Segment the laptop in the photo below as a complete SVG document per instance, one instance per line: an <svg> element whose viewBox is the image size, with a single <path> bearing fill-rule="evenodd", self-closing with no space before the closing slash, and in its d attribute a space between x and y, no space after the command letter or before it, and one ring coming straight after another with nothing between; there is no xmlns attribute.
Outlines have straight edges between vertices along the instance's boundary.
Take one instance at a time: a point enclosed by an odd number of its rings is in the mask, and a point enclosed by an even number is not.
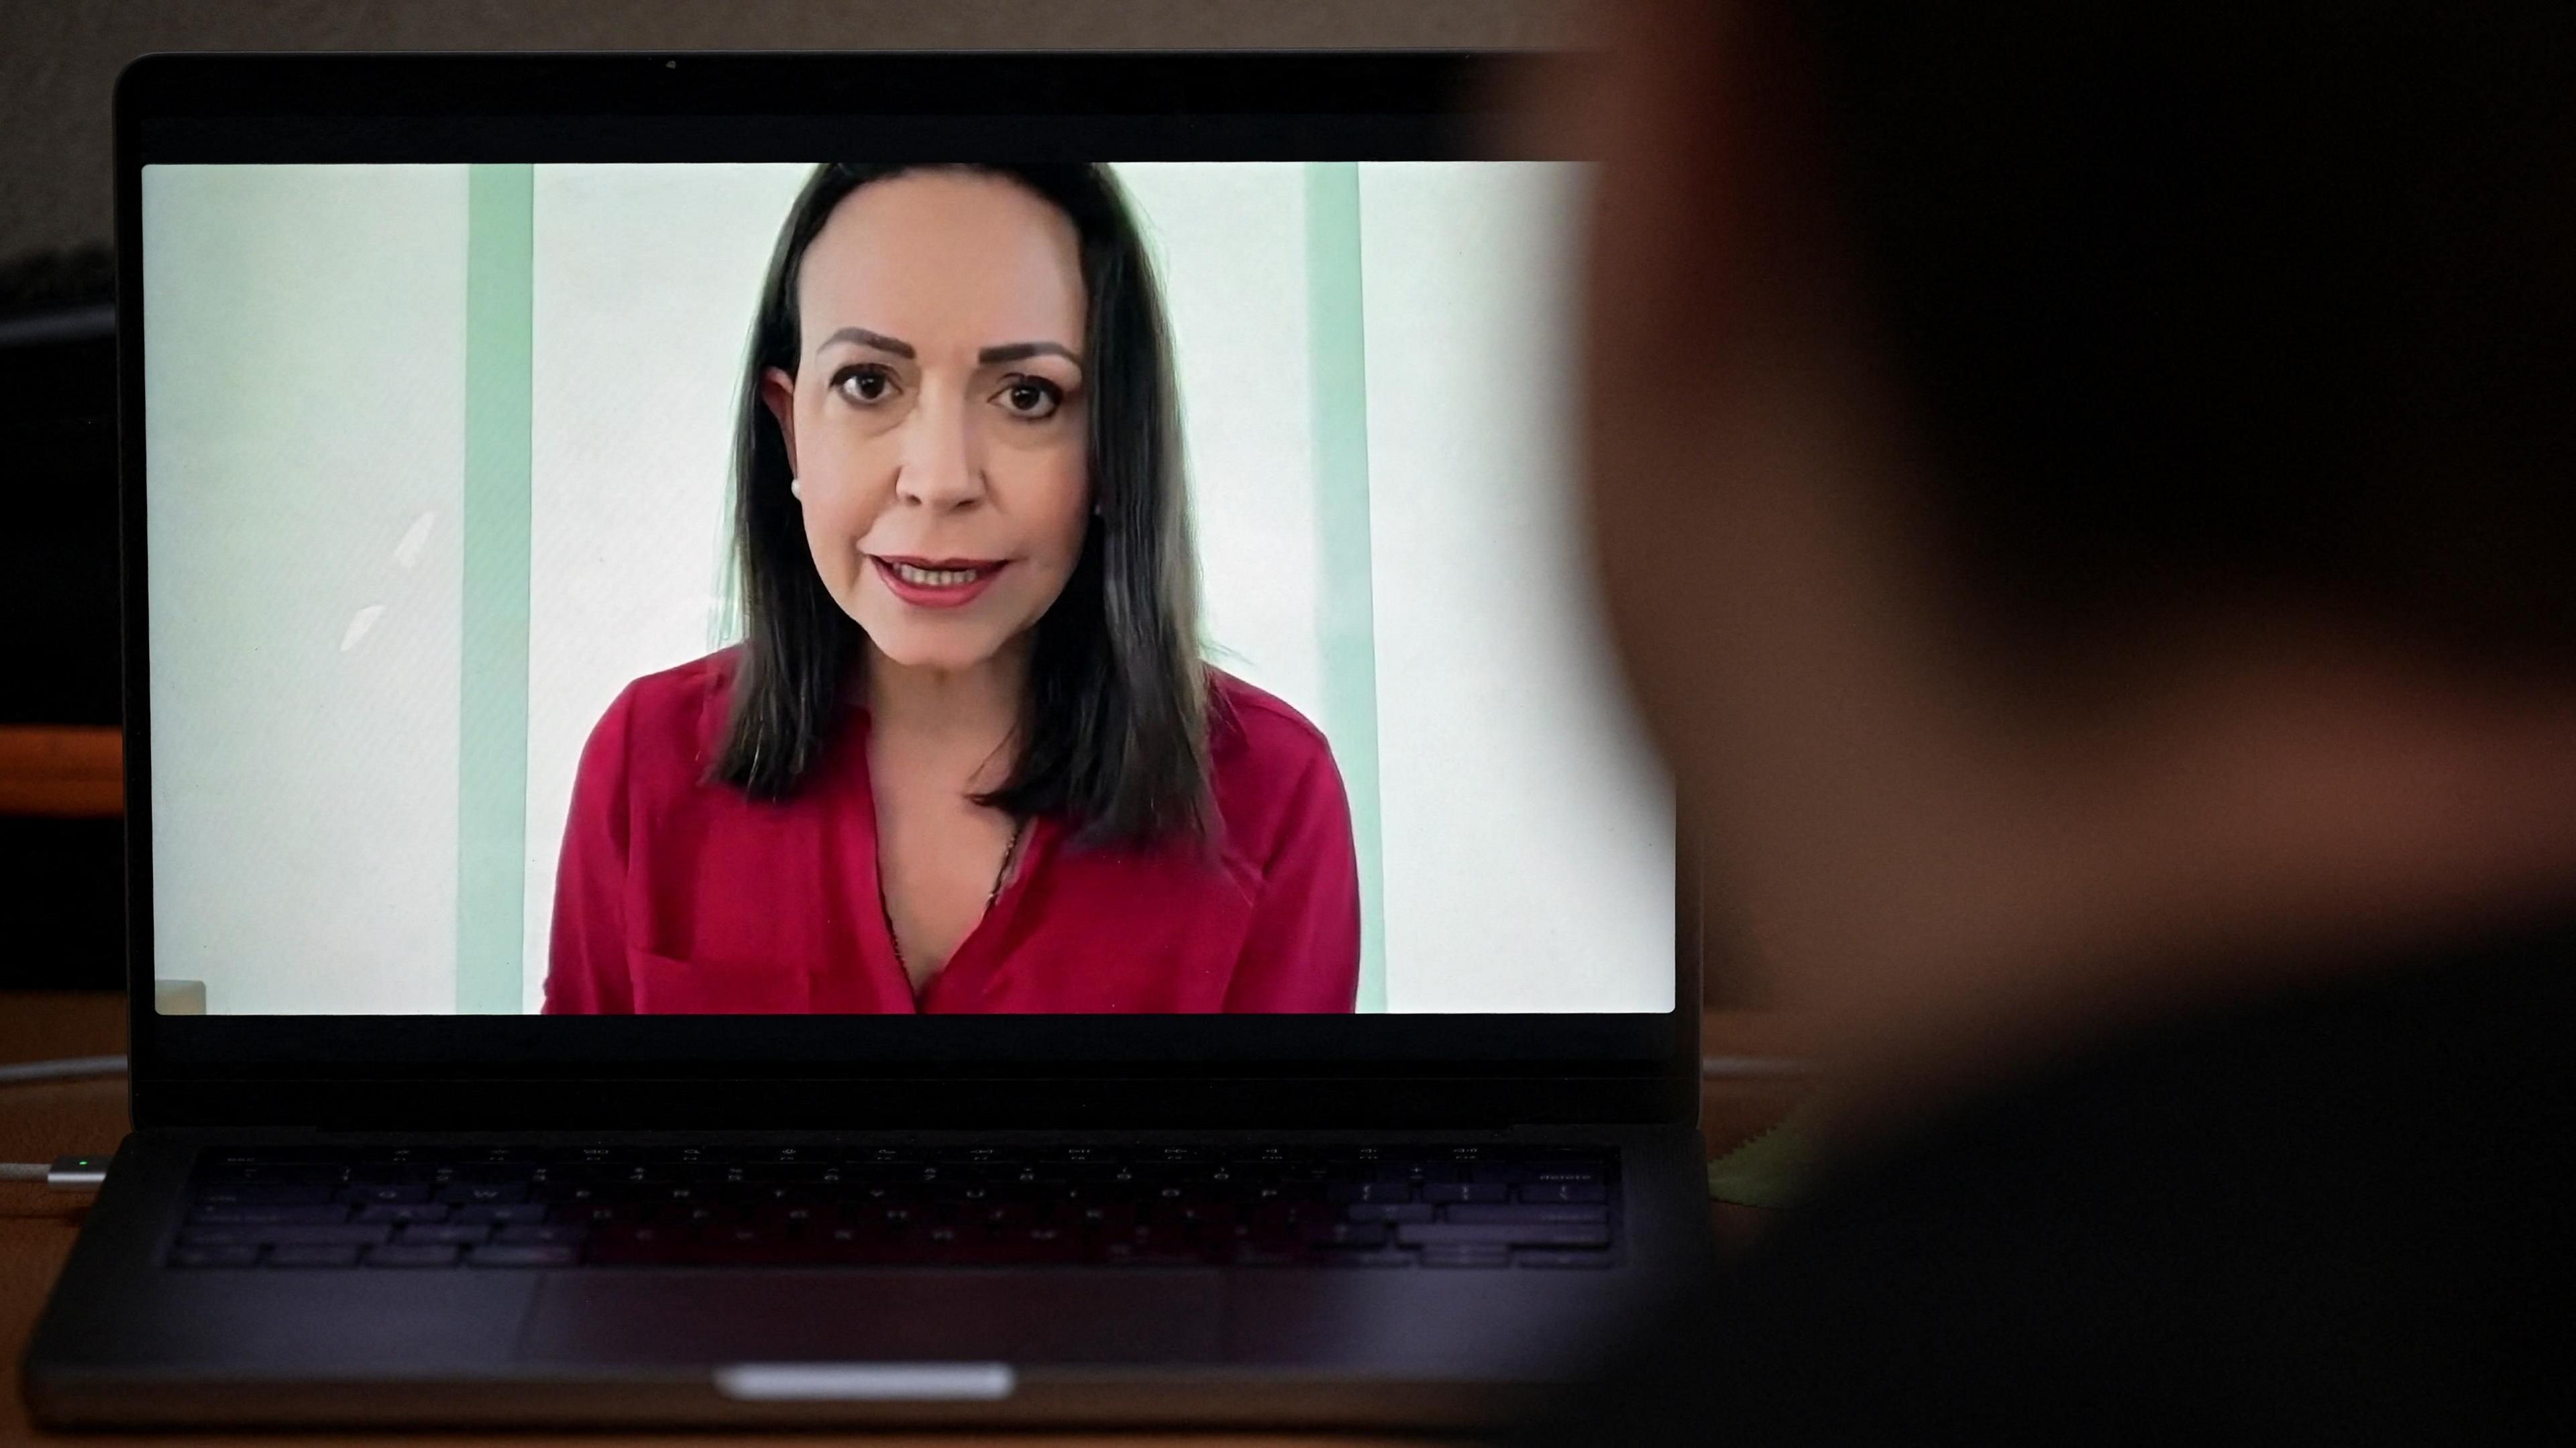
<svg viewBox="0 0 2576 1448"><path fill-rule="evenodd" d="M1493 59L1447 54L146 57L116 100L133 1120L24 1364L32 1410L52 1426L989 1424L1457 1426L1495 1421L1564 1376L1638 1298L1708 1265L1697 1106L1697 920L1671 794L1620 704L1566 475L1576 356L1567 290L1582 158L1500 148Z"/></svg>

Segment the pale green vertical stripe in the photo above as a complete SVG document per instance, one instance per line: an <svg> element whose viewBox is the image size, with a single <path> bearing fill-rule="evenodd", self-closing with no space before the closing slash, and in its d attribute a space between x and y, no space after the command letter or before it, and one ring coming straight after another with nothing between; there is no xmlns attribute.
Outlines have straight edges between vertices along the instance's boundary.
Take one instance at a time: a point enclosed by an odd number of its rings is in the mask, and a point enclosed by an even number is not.
<svg viewBox="0 0 2576 1448"><path fill-rule="evenodd" d="M468 167L465 385L465 464L461 520L462 594L459 713L459 786L456 1003L459 1013L516 1013L522 1009L524 858L531 546L533 167L479 164Z"/></svg>
<svg viewBox="0 0 2576 1448"><path fill-rule="evenodd" d="M1361 897L1362 947L1358 1010L1372 1013L1385 1011L1383 882L1374 635L1366 377L1358 171L1355 162L1307 163L1305 184L1312 449L1316 481L1323 717L1350 800Z"/></svg>

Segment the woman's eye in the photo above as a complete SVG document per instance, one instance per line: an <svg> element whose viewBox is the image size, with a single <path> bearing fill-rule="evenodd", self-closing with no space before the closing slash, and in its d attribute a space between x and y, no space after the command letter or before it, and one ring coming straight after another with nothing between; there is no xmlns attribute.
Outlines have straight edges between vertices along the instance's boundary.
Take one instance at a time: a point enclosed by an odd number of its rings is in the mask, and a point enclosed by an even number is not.
<svg viewBox="0 0 2576 1448"><path fill-rule="evenodd" d="M1041 378L1023 376L1010 378L993 399L1016 416L1028 420L1039 420L1053 415L1063 402L1063 391L1056 384Z"/></svg>
<svg viewBox="0 0 2576 1448"><path fill-rule="evenodd" d="M834 387L848 400L863 405L875 404L884 400L896 390L893 377L881 368L869 366L848 369L835 378Z"/></svg>

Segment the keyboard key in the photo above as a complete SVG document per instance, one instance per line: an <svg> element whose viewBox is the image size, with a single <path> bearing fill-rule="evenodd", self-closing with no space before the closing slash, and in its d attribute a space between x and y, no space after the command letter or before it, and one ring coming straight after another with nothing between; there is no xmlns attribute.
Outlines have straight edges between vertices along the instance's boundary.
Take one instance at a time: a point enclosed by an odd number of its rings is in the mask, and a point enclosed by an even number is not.
<svg viewBox="0 0 2576 1448"><path fill-rule="evenodd" d="M1386 1161L1401 1161L1427 1157L1434 1149L1416 1146L1375 1144L1326 1148L1327 1160L1338 1163L1376 1163Z"/></svg>
<svg viewBox="0 0 2576 1448"><path fill-rule="evenodd" d="M436 1174L435 1166L425 1162L356 1164L345 1172L345 1179L350 1185L358 1187L381 1186L420 1186L425 1190Z"/></svg>
<svg viewBox="0 0 2576 1448"><path fill-rule="evenodd" d="M590 1259L597 1262L633 1265L669 1264L681 1260L689 1246L688 1235L684 1229L651 1226L618 1226L594 1240L589 1253ZM511 1250L565 1250L541 1247L515 1248Z"/></svg>
<svg viewBox="0 0 2576 1448"><path fill-rule="evenodd" d="M183 1228L180 1238L184 1244L194 1246L271 1244L368 1246L387 1241L393 1229L382 1224L287 1224L256 1227Z"/></svg>
<svg viewBox="0 0 2576 1448"><path fill-rule="evenodd" d="M1453 1223L1493 1225L1522 1223L1570 1225L1607 1223L1607 1206L1574 1204L1513 1204L1507 1205L1459 1204L1446 1209L1442 1220Z"/></svg>
<svg viewBox="0 0 2576 1448"><path fill-rule="evenodd" d="M432 1192L431 1185L426 1181L396 1184L382 1183L345 1187L338 1194L338 1200L362 1205L419 1204L430 1202Z"/></svg>
<svg viewBox="0 0 2576 1448"><path fill-rule="evenodd" d="M718 1166L700 1166L682 1169L683 1183L710 1194L762 1185L776 1181L780 1172L791 1169L768 1165L735 1163Z"/></svg>
<svg viewBox="0 0 2576 1448"><path fill-rule="evenodd" d="M1508 1202L1510 1187L1501 1183L1471 1182L1442 1182L1425 1185L1422 1195L1424 1201L1441 1204L1464 1203L1495 1204Z"/></svg>
<svg viewBox="0 0 2576 1448"><path fill-rule="evenodd" d="M1410 1223L1427 1223L1434 1220L1436 1208L1428 1203L1355 1203L1343 1208L1344 1219L1355 1222Z"/></svg>
<svg viewBox="0 0 2576 1448"><path fill-rule="evenodd" d="M514 1225L499 1227L492 1237L494 1243L507 1245L554 1245L577 1246L588 1236L582 1227L566 1224Z"/></svg>
<svg viewBox="0 0 2576 1448"><path fill-rule="evenodd" d="M205 1226L193 1224L182 1228L178 1240L183 1245L208 1248L240 1246L258 1247L266 1243L265 1229L257 1226Z"/></svg>
<svg viewBox="0 0 2576 1448"><path fill-rule="evenodd" d="M1494 1244L1454 1244L1456 1245L1426 1247L1420 1252L1421 1265L1427 1268L1498 1268L1510 1265L1511 1253L1507 1247Z"/></svg>
<svg viewBox="0 0 2576 1448"><path fill-rule="evenodd" d="M294 1163L259 1166L217 1166L200 1169L199 1179L208 1188L248 1185L337 1185L345 1178L345 1167L331 1163Z"/></svg>
<svg viewBox="0 0 2576 1448"><path fill-rule="evenodd" d="M1530 1182L1518 1187L1518 1200L1527 1203L1601 1203L1607 1200L1606 1188L1598 1183Z"/></svg>
<svg viewBox="0 0 2576 1448"><path fill-rule="evenodd" d="M269 1266L279 1268L350 1268L356 1266L360 1249L354 1245L339 1246L291 1244L274 1247L270 1250L267 1260Z"/></svg>
<svg viewBox="0 0 2576 1448"><path fill-rule="evenodd" d="M1431 1183L1447 1183L1465 1180L1468 1168L1440 1161L1381 1162L1370 1173L1375 1180L1392 1182Z"/></svg>
<svg viewBox="0 0 2576 1448"><path fill-rule="evenodd" d="M329 1159L315 1154L316 1149L268 1147L264 1148L235 1148L209 1152L199 1159L207 1166L222 1168L254 1167L287 1163L309 1163Z"/></svg>
<svg viewBox="0 0 2576 1448"><path fill-rule="evenodd" d="M1182 1267L1202 1265L1207 1259L1202 1252L1186 1247L1160 1248L1146 1244L1117 1242L1105 1245L1094 1259L1105 1265L1139 1267Z"/></svg>
<svg viewBox="0 0 2576 1448"><path fill-rule="evenodd" d="M1526 1180L1534 1182L1601 1182L1606 1178L1603 1163L1587 1160L1554 1160L1530 1162Z"/></svg>
<svg viewBox="0 0 2576 1448"><path fill-rule="evenodd" d="M1560 1268L1589 1269L1605 1268L1611 1265L1611 1254L1605 1251L1555 1250L1538 1250L1522 1249L1513 1253L1516 1266L1535 1268Z"/></svg>
<svg viewBox="0 0 2576 1448"><path fill-rule="evenodd" d="M441 1268L455 1266L461 1248L452 1244L426 1244L412 1245L396 1244L374 1248L365 1255L366 1264L373 1267L394 1268Z"/></svg>
<svg viewBox="0 0 2576 1448"><path fill-rule="evenodd" d="M1025 1244L1033 1258L1045 1259L1068 1258L1079 1254L1083 1237L1077 1232L1051 1225L1040 1225L1014 1229L1006 1235L1014 1244Z"/></svg>
<svg viewBox="0 0 2576 1448"><path fill-rule="evenodd" d="M1373 1223L1327 1222L1312 1224L1305 1229L1304 1240L1318 1247L1374 1249L1385 1245L1388 1240L1389 1227ZM1399 1230L1433 1230L1437 1227L1414 1227Z"/></svg>
<svg viewBox="0 0 2576 1448"><path fill-rule="evenodd" d="M577 1260L577 1250L571 1246L535 1244L491 1244L468 1249L463 1262L470 1267L499 1268L528 1268L570 1266Z"/></svg>
<svg viewBox="0 0 2576 1448"><path fill-rule="evenodd" d="M396 1234L395 1242L400 1245L430 1245L463 1246L480 1244L490 1236L492 1229L482 1225L446 1225L416 1224L402 1227Z"/></svg>
<svg viewBox="0 0 2576 1448"><path fill-rule="evenodd" d="M461 1225L532 1224L544 1222L548 1209L538 1204L513 1205L483 1205L462 1207L456 1211L453 1220Z"/></svg>
<svg viewBox="0 0 2576 1448"><path fill-rule="evenodd" d="M253 1266L259 1261L260 1249L255 1245L229 1245L225 1246L183 1246L173 1249L167 1265L183 1268L233 1268Z"/></svg>
<svg viewBox="0 0 2576 1448"><path fill-rule="evenodd" d="M1398 1241L1405 1246L1428 1247L1438 1245L1474 1244L1564 1248L1608 1245L1609 1231L1606 1224L1439 1224L1401 1226L1396 1229Z"/></svg>
<svg viewBox="0 0 2576 1448"><path fill-rule="evenodd" d="M191 1214L191 1221L196 1223L242 1225L250 1224L333 1223L346 1221L351 1213L345 1204L326 1204L273 1206L240 1206L218 1205L197 1207Z"/></svg>
<svg viewBox="0 0 2576 1448"><path fill-rule="evenodd" d="M742 1213L732 1206L710 1201L695 1201L684 1203L668 1203L655 1208L645 1219L655 1224L678 1228L705 1228L731 1225L741 1219Z"/></svg>
<svg viewBox="0 0 2576 1448"><path fill-rule="evenodd" d="M330 1203L332 1196L332 1186L318 1183L253 1183L211 1186L198 1192L194 1200L202 1205L255 1206L314 1205Z"/></svg>
<svg viewBox="0 0 2576 1448"><path fill-rule="evenodd" d="M1413 1200L1413 1187L1407 1182L1337 1183L1326 1187L1326 1201L1339 1204L1360 1203L1403 1203Z"/></svg>
<svg viewBox="0 0 2576 1448"><path fill-rule="evenodd" d="M362 1223L438 1223L446 1220L451 1210L447 1205L436 1203L408 1203L410 1204L370 1205L359 1208L355 1220Z"/></svg>
<svg viewBox="0 0 2576 1448"><path fill-rule="evenodd" d="M816 1226L833 1224L840 1215L829 1205L778 1202L761 1204L752 1211L750 1219L754 1224L777 1230L797 1231Z"/></svg>
<svg viewBox="0 0 2576 1448"><path fill-rule="evenodd" d="M443 1188L435 1199L441 1203L460 1206L517 1204L527 1202L529 1188L523 1183L462 1183Z"/></svg>
<svg viewBox="0 0 2576 1448"><path fill-rule="evenodd" d="M1415 1265L1416 1254L1398 1250L1383 1251L1361 1251L1333 1252L1309 1259L1324 1265L1336 1267L1394 1268L1409 1268Z"/></svg>

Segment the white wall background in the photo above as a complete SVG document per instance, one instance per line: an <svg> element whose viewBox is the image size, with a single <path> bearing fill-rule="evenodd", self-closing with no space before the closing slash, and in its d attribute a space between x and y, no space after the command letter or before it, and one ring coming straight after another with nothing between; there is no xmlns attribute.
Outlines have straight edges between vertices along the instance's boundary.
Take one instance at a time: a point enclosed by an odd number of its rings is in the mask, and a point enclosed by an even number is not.
<svg viewBox="0 0 2576 1448"><path fill-rule="evenodd" d="M337 176L313 180L292 207L260 187L287 184L217 178L195 211L168 211L148 250L156 297L169 290L203 312L176 332L153 300L156 810L165 974L188 975L171 949L173 918L220 905L263 933L187 934L214 1009L441 1012L454 1008L456 560L432 547L410 570L445 580L444 654L378 647L390 674L361 684L337 654L272 691L184 685L161 649L163 599L177 619L256 596L274 610L276 573L316 543L347 552L354 579L333 593L329 569L291 585L292 611L240 614L188 637L217 680L305 615L345 625L381 528L346 476L320 465L282 475L218 459L332 447L371 455L405 447L401 472L446 490L423 510L452 518L461 452L463 178L421 173L419 194L398 206ZM1563 167L1444 163L1360 168L1389 1004L1393 1011L1662 1010L1671 1006L1672 836L1668 797L1619 712L1577 568L1564 493L1571 349L1559 282L1571 175ZM533 457L525 998L540 998L555 856L582 739L629 678L704 654L717 636L731 421L748 326L764 263L803 166L540 166L534 171ZM1212 658L1322 721L1301 170L1297 165L1123 165L1162 270L1178 354ZM355 358L328 350L304 374L230 373L220 389L173 372L183 410L249 407L220 428L174 431L161 368L187 339L340 328L404 338L410 371L440 374L360 419L291 409L321 381L366 376ZM161 760L200 729L248 760L283 728L330 737L320 771L246 782L227 810L166 812ZM363 970L345 962L347 925L304 920L400 900L408 928L372 934ZM266 875L239 860L242 841L295 836L295 849L332 858L320 876L281 862ZM223 542L264 508L328 518L250 550ZM400 762L400 779L351 777L334 759Z"/></svg>
<svg viewBox="0 0 2576 1448"><path fill-rule="evenodd" d="M1204 633L1212 662L1284 699L1320 723L1323 663L1316 623L1319 585L1304 262L1304 167L1295 163L1211 165L1178 163L1118 166L1160 271L1174 339L1185 445L1205 599Z"/></svg>
<svg viewBox="0 0 2576 1448"><path fill-rule="evenodd" d="M1668 1010L1673 1002L1675 823L1669 787L1629 718L1590 594L1569 487L1577 356L1569 285L1577 168L1542 164L1383 163L1360 166L1375 633L1383 815L1388 1010L1395 1012Z"/></svg>
<svg viewBox="0 0 2576 1448"><path fill-rule="evenodd" d="M160 976L206 981L211 1012L446 1012L454 1009L460 572L456 528L463 464L465 173L462 167L152 167L144 172L145 296L155 945Z"/></svg>

